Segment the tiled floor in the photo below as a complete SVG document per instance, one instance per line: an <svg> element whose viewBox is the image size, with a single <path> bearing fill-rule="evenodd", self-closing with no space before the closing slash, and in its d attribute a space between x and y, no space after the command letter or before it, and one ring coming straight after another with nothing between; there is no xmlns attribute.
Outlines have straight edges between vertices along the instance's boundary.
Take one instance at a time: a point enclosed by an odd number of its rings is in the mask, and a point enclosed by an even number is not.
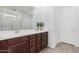
<svg viewBox="0 0 79 59"><path fill-rule="evenodd" d="M50 48L46 48L39 53L79 53L79 47L76 47L73 45L65 43L61 42L63 43L58 43L56 47L54 49Z"/></svg>

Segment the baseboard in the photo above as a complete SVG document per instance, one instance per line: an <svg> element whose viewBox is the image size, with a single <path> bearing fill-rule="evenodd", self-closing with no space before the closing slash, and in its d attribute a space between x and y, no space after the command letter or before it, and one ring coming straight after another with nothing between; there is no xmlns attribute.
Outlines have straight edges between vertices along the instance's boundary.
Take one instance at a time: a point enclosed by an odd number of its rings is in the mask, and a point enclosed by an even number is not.
<svg viewBox="0 0 79 59"><path fill-rule="evenodd" d="M79 47L79 44L76 44L72 42L62 41L60 42L62 42L73 45L77 47Z"/></svg>
<svg viewBox="0 0 79 59"><path fill-rule="evenodd" d="M49 48L55 48L56 45L50 45L52 46L48 45Z"/></svg>
<svg viewBox="0 0 79 59"><path fill-rule="evenodd" d="M79 47L79 44L77 43L70 42L66 41L59 41L51 45L48 45L49 48L55 48L57 44L62 42L73 45L77 47Z"/></svg>
<svg viewBox="0 0 79 59"><path fill-rule="evenodd" d="M49 45L47 46L50 48L55 48L58 43L55 44Z"/></svg>

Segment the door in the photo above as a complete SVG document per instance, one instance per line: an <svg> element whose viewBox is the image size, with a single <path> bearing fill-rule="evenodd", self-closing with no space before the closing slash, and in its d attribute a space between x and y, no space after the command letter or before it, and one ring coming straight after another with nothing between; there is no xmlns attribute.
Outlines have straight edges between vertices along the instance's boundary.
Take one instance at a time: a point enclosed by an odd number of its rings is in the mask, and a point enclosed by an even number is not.
<svg viewBox="0 0 79 59"><path fill-rule="evenodd" d="M48 43L48 32L44 32L43 34L42 32L42 49L46 48Z"/></svg>
<svg viewBox="0 0 79 59"><path fill-rule="evenodd" d="M74 44L76 43L77 29L77 22L76 24L77 19L74 17L76 16L75 13L76 12L75 9L76 11L75 7L66 7L65 9L64 7L61 13L61 17L60 30L60 37L61 41L69 43Z"/></svg>

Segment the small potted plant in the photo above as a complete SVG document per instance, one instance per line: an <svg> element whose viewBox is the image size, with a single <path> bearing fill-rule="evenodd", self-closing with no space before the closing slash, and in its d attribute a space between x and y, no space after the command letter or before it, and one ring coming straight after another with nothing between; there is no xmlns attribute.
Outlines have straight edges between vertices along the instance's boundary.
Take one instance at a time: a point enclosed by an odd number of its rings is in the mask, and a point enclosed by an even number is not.
<svg viewBox="0 0 79 59"><path fill-rule="evenodd" d="M42 22L40 22L40 30L42 30L44 26L44 23Z"/></svg>
<svg viewBox="0 0 79 59"><path fill-rule="evenodd" d="M38 31L40 27L40 23L38 21L36 24Z"/></svg>

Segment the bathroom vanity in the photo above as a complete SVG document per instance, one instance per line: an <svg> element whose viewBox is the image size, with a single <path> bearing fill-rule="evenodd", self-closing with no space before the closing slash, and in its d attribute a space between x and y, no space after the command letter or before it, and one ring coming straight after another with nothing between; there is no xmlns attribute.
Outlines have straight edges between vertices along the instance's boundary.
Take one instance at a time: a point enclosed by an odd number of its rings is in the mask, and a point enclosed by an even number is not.
<svg viewBox="0 0 79 59"><path fill-rule="evenodd" d="M48 31L47 30L39 31L41 30L38 31L34 30L30 30L26 31L26 30L23 31L23 30L19 32L21 33L11 34L12 33L8 34L10 33L5 34L5 33L2 35L0 35L0 53L35 53L39 52L43 49L47 47L48 41ZM0 32L0 34L1 34L1 33Z"/></svg>

